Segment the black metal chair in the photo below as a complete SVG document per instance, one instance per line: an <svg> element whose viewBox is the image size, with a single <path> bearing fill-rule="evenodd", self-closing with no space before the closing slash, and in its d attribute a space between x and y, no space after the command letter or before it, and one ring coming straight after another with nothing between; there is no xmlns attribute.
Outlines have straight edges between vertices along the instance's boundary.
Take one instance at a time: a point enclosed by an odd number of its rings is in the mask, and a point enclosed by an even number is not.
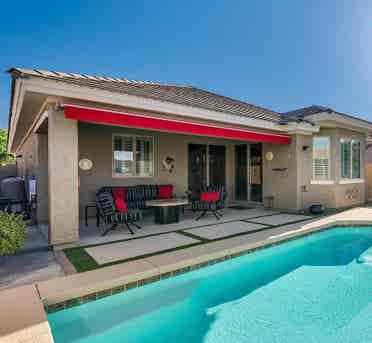
<svg viewBox="0 0 372 343"><path fill-rule="evenodd" d="M109 231L114 230L123 224L125 225L131 234L135 234L130 225L132 225L139 229L142 228L132 221L129 211L121 212L116 210L116 209L112 195L110 192L100 192L96 194L96 203L98 208L99 214L103 221L106 226L106 228L102 234L104 237Z"/></svg>
<svg viewBox="0 0 372 343"><path fill-rule="evenodd" d="M200 193L203 192L219 192L219 197L217 201L201 201L200 194L197 200L193 199L191 203L191 210L194 212L201 212L201 214L195 219L198 220L204 216L210 211L216 218L218 221L223 215L222 209L223 210L225 206L225 200L227 196L226 189L224 185L210 185L202 189Z"/></svg>

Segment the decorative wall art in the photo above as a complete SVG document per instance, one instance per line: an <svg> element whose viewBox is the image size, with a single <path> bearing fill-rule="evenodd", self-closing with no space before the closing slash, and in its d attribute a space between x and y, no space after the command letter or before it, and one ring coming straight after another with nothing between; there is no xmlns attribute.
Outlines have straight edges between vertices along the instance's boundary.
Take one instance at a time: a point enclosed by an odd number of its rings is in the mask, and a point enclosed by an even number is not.
<svg viewBox="0 0 372 343"><path fill-rule="evenodd" d="M175 159L171 156L167 155L162 161L162 166L163 170L167 171L168 173L172 173L174 171L174 167Z"/></svg>

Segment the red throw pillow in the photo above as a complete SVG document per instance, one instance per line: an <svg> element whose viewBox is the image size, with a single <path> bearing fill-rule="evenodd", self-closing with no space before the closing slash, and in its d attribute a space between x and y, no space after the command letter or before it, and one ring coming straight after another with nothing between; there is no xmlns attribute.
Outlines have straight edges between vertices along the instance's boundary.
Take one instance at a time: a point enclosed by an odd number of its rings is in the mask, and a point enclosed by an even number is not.
<svg viewBox="0 0 372 343"><path fill-rule="evenodd" d="M116 200L117 199L123 199L125 202L126 198L126 192L125 188L120 187L118 188L113 188L112 191L113 198Z"/></svg>
<svg viewBox="0 0 372 343"><path fill-rule="evenodd" d="M158 188L158 199L169 199L173 197L173 185L159 185Z"/></svg>
<svg viewBox="0 0 372 343"><path fill-rule="evenodd" d="M115 202L115 205L117 209L120 213L124 213L127 212L127 205L123 199L121 198L116 198L114 202Z"/></svg>
<svg viewBox="0 0 372 343"><path fill-rule="evenodd" d="M216 202L218 201L220 196L220 192L201 192L200 195L200 201L203 202Z"/></svg>

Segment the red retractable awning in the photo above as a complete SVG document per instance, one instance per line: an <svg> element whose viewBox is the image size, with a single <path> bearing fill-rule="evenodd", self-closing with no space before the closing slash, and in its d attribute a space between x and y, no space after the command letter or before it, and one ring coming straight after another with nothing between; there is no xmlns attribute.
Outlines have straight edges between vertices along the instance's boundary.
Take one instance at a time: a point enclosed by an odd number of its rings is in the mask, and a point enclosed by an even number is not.
<svg viewBox="0 0 372 343"><path fill-rule="evenodd" d="M238 129L228 128L221 126L202 124L154 117L136 114L125 113L99 109L70 105L64 105L64 112L66 118L83 121L117 125L128 127L179 133L214 137L238 140L247 141L266 142L284 144L290 144L291 140L289 136L266 133Z"/></svg>

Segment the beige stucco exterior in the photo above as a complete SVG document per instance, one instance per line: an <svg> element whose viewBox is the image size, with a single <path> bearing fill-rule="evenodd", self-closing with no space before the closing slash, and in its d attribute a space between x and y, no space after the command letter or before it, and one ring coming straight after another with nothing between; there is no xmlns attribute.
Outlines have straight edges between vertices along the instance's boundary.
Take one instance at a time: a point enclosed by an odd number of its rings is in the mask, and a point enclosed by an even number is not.
<svg viewBox="0 0 372 343"><path fill-rule="evenodd" d="M97 189L104 186L147 184L174 184L176 196L183 196L188 188L188 144L192 143L222 145L226 146L226 185L229 204L235 201L234 189L235 175L234 146L245 142L190 135L134 129L123 127L81 122L65 118L63 111L58 105L65 103L123 112L222 126L232 128L292 136L290 145L282 144L263 143L263 197L273 197L275 208L296 211L308 208L311 204L320 203L330 208L346 207L362 203L366 200L366 188L364 167L366 137L372 129L372 125L358 120L337 114L322 113L314 116L312 123L292 122L282 125L259 119L202 109L190 106L122 94L74 85L30 78L16 80L15 94L10 129L10 149L19 156L17 160L18 174L24 177L35 177L37 181L37 219L39 223L48 223L50 244L57 246L75 242L79 239L78 228L80 219L84 214L84 206L94 202ZM134 134L152 136L154 140L154 175L150 177L114 177L112 170L112 134ZM331 137L331 182L319 184L313 181L312 140L314 135L325 135ZM360 180L340 180L340 138L360 139L362 163ZM170 173L162 168L162 161L167 155L175 159L175 169ZM79 170L78 163L83 157L93 161L93 168L88 171ZM268 152L272 152L273 160L265 158Z"/></svg>
<svg viewBox="0 0 372 343"><path fill-rule="evenodd" d="M317 184L313 179L312 143L313 135L295 135L292 140L292 144L288 146L282 145L264 144L264 149L265 153L269 151L274 152L274 159L271 161L264 160L264 192L265 196L274 196L274 206L279 208L290 209L305 209L316 203L320 203L329 208L339 208L348 207L366 202L366 185L364 172L365 158L365 136L355 131L337 128L321 128L317 135L324 136L329 136L331 140L331 164L330 162L331 173L330 182ZM359 139L361 142L361 176L360 180L350 181L341 179L340 153L340 142L341 138L348 138ZM305 151L302 147L307 147Z"/></svg>
<svg viewBox="0 0 372 343"><path fill-rule="evenodd" d="M243 142L214 138L125 128L121 127L80 122L64 118L62 111L51 111L48 126L48 134L35 134L28 139L21 150L23 163L19 164L20 170L26 175L36 177L38 186L38 222L49 222L50 240L53 245L64 244L78 240L78 219L84 215L84 206L94 202L97 189L106 185L173 184L177 196L183 196L188 188L188 143L225 145L226 149L226 185L228 193L228 202L234 202L234 146ZM364 202L366 197L365 183L361 181L357 183L344 183L340 178L339 152L341 138L356 138L362 140L362 152L365 144L363 135L354 131L335 128L322 128L318 134L331 137L331 184L314 184L312 178L312 135L292 135L292 143L288 145L263 143L263 197L274 196L274 207L294 211L308 208L311 204L319 203L331 208L347 207ZM115 177L112 172L112 138L114 134L134 134L154 137L154 177ZM163 169L161 160L168 155L175 158L175 167L172 174ZM94 162L93 168L88 171L78 169L78 161L86 157ZM274 158L268 161L265 157L268 152L272 152ZM361 179L364 179L363 167Z"/></svg>

